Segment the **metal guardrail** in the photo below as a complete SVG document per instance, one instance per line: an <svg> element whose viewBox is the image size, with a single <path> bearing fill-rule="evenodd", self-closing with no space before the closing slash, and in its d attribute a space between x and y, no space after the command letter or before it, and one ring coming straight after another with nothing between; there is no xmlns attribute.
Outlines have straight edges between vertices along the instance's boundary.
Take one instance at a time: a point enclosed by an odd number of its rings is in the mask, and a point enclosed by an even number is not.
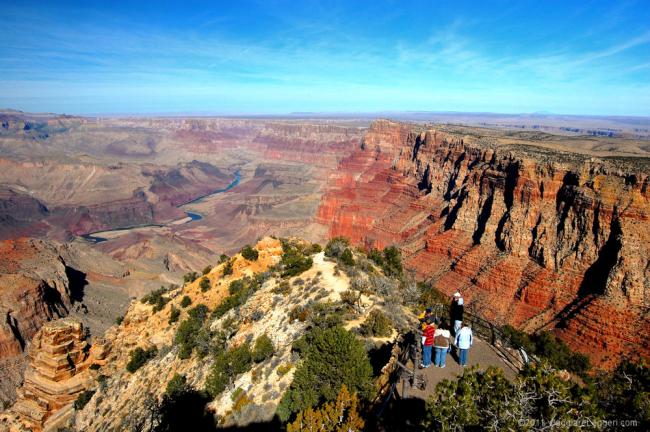
<svg viewBox="0 0 650 432"><path fill-rule="evenodd" d="M398 338L399 350L396 358L392 365L392 369L387 373L391 374L385 393L389 399L395 392L397 386L401 381L401 396L407 398L409 389L414 388L425 389L427 385L425 374L419 372L418 366L421 358L420 341L420 332L412 331L402 335ZM503 359L507 363L515 370L521 370L525 364L535 360L521 349L511 346L509 339L499 326L473 313L464 311L464 321L470 323L474 335L491 345ZM449 306L439 303L431 306L432 315L436 320L449 318ZM409 361L413 362L412 367L408 367Z"/></svg>
<svg viewBox="0 0 650 432"><path fill-rule="evenodd" d="M509 339L500 327L491 322L471 313L464 313L465 321L470 323L474 334L481 339L487 342L501 354L508 363L517 369L521 369L520 365L527 363L530 359L525 353L520 357L514 355L510 349L520 351L520 350L510 345Z"/></svg>

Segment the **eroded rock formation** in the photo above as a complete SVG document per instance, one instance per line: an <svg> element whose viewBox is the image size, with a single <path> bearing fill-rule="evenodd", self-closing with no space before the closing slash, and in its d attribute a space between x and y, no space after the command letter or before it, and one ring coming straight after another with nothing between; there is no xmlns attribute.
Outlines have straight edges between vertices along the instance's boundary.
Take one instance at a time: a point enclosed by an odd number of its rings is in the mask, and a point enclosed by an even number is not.
<svg viewBox="0 0 650 432"><path fill-rule="evenodd" d="M369 129L360 147L342 162L330 179L330 191L324 195L318 214L319 221L328 227L330 236L345 235L357 243L372 247L400 244L408 266L446 294L461 288L472 307L488 318L530 330L553 329L575 349L587 353L601 366L615 365L622 354L635 353L650 357L648 307L650 303L650 188L649 165L644 158L600 158L472 136L464 136L379 120Z"/></svg>
<svg viewBox="0 0 650 432"><path fill-rule="evenodd" d="M18 399L8 413L0 417L0 421L19 431L22 427L32 431L55 430L65 425L72 414L72 403L80 393L92 385L95 380L89 368L93 363L100 365L104 363L107 351L106 346L100 343L90 346L85 336L82 324L69 318L48 322L34 337L29 348L29 364L25 372L24 384L18 391Z"/></svg>
<svg viewBox="0 0 650 432"><path fill-rule="evenodd" d="M21 353L26 344L45 322L67 315L72 302L68 275L70 271L56 249L47 242L22 238L14 241L10 240L0 242L0 314L2 314L2 323L0 327L0 359L17 355Z"/></svg>

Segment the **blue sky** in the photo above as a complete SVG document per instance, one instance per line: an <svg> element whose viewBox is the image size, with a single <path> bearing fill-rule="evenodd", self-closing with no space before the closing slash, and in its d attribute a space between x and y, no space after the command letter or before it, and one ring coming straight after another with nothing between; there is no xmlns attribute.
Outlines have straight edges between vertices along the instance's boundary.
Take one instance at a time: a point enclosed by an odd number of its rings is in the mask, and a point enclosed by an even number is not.
<svg viewBox="0 0 650 432"><path fill-rule="evenodd" d="M103 113L174 113L257 114L298 112L458 111L519 113L544 111L569 114L628 115L650 115L650 1L640 1L407 1L207 1L161 1L152 2L114 2L0 1L0 107L78 114Z"/></svg>

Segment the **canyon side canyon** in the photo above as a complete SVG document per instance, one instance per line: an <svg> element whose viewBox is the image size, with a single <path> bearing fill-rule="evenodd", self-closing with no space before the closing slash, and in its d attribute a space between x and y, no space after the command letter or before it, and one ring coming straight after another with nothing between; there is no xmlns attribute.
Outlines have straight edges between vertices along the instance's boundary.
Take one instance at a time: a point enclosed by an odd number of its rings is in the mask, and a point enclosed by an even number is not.
<svg viewBox="0 0 650 432"><path fill-rule="evenodd" d="M368 249L398 245L409 273L447 295L461 289L471 311L501 325L509 324L529 332L551 330L576 351L587 354L599 368L613 368L623 356L634 355L650 358L650 149L646 136L636 136L627 130L619 136L585 136L588 124L571 133L549 126L550 134L526 125L514 132L503 124L488 128L403 121L357 119L197 118L94 118L2 112L0 132L0 309L3 319L0 329L0 400L9 405L17 400L16 387L35 373L26 352L31 340L46 322L72 314L98 338L126 311L130 301L162 285L181 284L183 273L200 270L266 235L295 236L323 244L334 236L347 236L354 245ZM76 345L85 343L77 328L70 324Z"/></svg>

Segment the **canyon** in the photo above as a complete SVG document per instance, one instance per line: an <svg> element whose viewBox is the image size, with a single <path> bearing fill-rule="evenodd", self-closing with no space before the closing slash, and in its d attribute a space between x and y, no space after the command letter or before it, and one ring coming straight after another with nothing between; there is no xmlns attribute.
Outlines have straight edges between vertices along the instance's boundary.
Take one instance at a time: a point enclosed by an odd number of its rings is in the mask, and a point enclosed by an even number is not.
<svg viewBox="0 0 650 432"><path fill-rule="evenodd" d="M616 156L598 157L570 151L570 138L558 144L548 141L540 145L482 134L468 134L444 128L437 130L380 120L369 128L360 147L341 162L320 207L317 220L329 227L329 236L344 236L367 248L399 244L407 266L436 289L449 295L460 289L473 311L502 325L510 324L528 331L553 330L573 348L590 356L595 363L607 368L617 364L622 356L634 353L649 357L650 255L650 183L648 159Z"/></svg>
<svg viewBox="0 0 650 432"><path fill-rule="evenodd" d="M157 401L163 399L168 392L167 384L176 374L185 377L187 385L198 390L204 388L214 362L213 356L179 356L178 334L184 320L189 320L199 307L216 312L232 291L233 283L258 279L259 284L244 304L220 314L213 313L206 316L205 329L213 335L213 344L223 336L223 350L248 345L260 335L267 335L274 348L271 358L256 362L247 372L232 376L232 384L218 396L201 402L222 427L243 427L271 421L277 409L282 394L290 385L296 372L297 355L291 346L308 331L311 319L292 316L297 308L309 311L319 303L343 315L345 328L351 329L364 322L371 310L389 310L388 300L368 291L358 299L360 312L344 313L345 307L338 305L354 279L369 278L368 274L358 272L353 278L340 270L336 261L325 257L323 252L311 253L312 267L293 277L282 276L276 271L288 244L311 251L309 242L294 238L280 240L266 236L253 246L259 255L251 261L238 254L215 266L199 280L165 291L167 302L159 309L144 301L135 301L130 304L122 321L108 329L103 337L86 338L83 326L70 317L46 323L33 338L24 382L19 389L17 402L0 417L0 426L10 431L35 430L54 431L58 428L72 427L76 430L149 430L160 419L153 414ZM138 347L145 349L156 347L156 354L137 370L128 370L131 354ZM417 322L413 313L395 303L396 311L411 325ZM73 408L72 403L82 392L93 389L85 406ZM368 343L382 345L397 334L391 330L390 337L368 337ZM388 359L381 357L380 371ZM209 282L206 290L200 282L204 279ZM196 405L191 409L200 411L203 407ZM170 319L176 310L177 319ZM187 418L190 423L198 419Z"/></svg>
<svg viewBox="0 0 650 432"><path fill-rule="evenodd" d="M515 119L474 118L465 125L427 122L418 116L397 121L350 117L332 118L100 118L1 112L0 143L0 312L4 318L0 332L0 399L7 406L18 400L16 391L27 378L34 338L47 322L67 317L76 319L96 338L115 331L114 320L135 307L131 301L161 286L177 289L186 273L215 265L222 253L231 254L265 236L295 236L323 244L330 238L342 235L364 250L398 245L409 274L448 296L460 289L469 310L500 325L510 325L531 332L550 330L600 368L611 369L625 356L650 357L650 203L650 150L646 135L624 128L612 135L586 132L614 126L602 119L593 124L577 124L567 117L537 128L545 119L526 119L521 128L513 126Z"/></svg>

